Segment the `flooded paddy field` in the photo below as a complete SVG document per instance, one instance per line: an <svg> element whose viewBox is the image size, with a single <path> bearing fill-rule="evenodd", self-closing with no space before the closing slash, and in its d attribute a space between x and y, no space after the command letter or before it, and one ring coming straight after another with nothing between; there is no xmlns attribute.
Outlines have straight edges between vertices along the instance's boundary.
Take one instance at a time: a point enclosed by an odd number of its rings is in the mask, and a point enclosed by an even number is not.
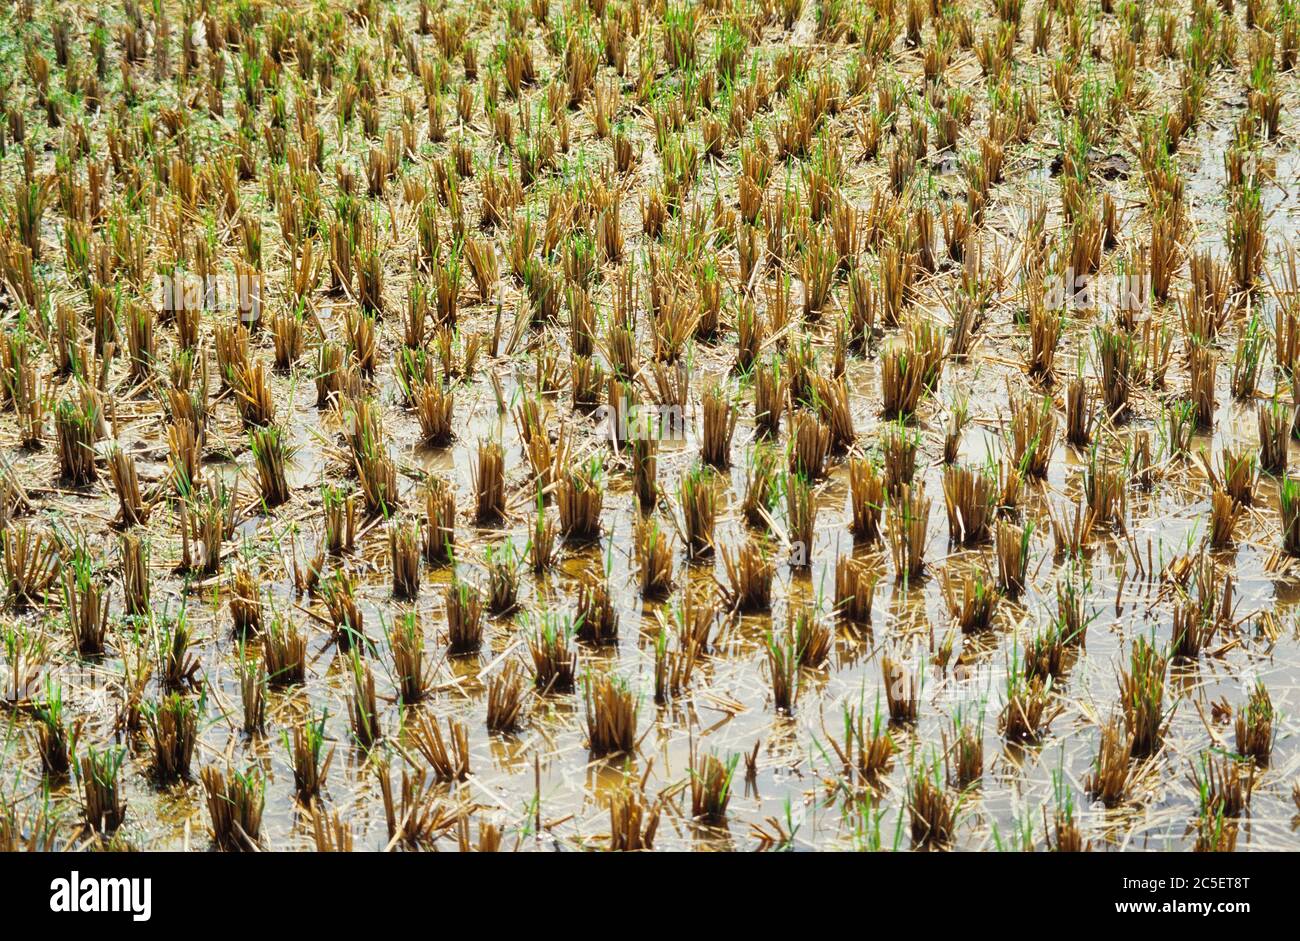
<svg viewBox="0 0 1300 941"><path fill-rule="evenodd" d="M1285 850L1300 844L1300 696L1300 446L1294 381L1300 358L1296 102L1300 15L1289 2L1147 4L1109 1L671 0L88 4L27 1L0 11L0 603L0 848L180 850Z"/></svg>

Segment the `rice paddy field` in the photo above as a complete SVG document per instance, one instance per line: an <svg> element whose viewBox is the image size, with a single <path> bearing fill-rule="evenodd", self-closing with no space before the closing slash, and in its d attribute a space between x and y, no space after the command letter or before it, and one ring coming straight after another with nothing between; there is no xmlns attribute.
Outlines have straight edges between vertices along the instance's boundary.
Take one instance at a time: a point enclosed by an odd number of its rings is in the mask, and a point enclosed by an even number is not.
<svg viewBox="0 0 1300 941"><path fill-rule="evenodd" d="M0 848L123 850L907 850L1276 851L1300 847L1300 492L1296 381L1300 360L1299 7L1290 0L953 0L526 0L15 2L0 16Z"/></svg>

